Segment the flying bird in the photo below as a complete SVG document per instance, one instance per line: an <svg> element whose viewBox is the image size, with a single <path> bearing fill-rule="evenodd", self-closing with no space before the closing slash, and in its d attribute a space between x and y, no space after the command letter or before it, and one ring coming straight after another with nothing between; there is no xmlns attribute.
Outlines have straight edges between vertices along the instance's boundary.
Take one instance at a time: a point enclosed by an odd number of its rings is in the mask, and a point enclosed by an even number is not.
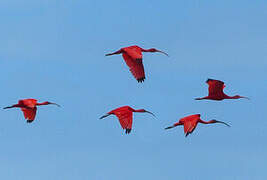
<svg viewBox="0 0 267 180"><path fill-rule="evenodd" d="M198 123L208 124L219 123L225 124L225 125L229 127L231 126L226 123L221 121L213 120L208 121L204 121L200 119L200 114L193 114L195 115L190 115L182 118L176 123L172 126L170 126L164 129L170 129L180 125L183 125L184 127L184 132L186 137L193 132L196 127Z"/></svg>
<svg viewBox="0 0 267 180"><path fill-rule="evenodd" d="M61 107L58 104L46 101L42 103L38 103L36 99L23 99L18 101L18 104L14 104L14 105L3 108L3 109L16 108L21 108L22 112L23 111L25 119L27 120L27 123L30 123L34 121L36 115L37 107L38 106L53 104L58 106Z"/></svg>
<svg viewBox="0 0 267 180"><path fill-rule="evenodd" d="M201 100L205 99L212 100L218 100L216 101L227 99L235 99L244 98L249 99L248 97L240 96L241 95L230 96L226 95L223 91L223 90L225 87L224 82L223 82L219 80L209 79L205 82L209 85L209 90L208 88L209 93L208 96L200 98L195 98L195 100Z"/></svg>
<svg viewBox="0 0 267 180"><path fill-rule="evenodd" d="M133 116L133 112L148 113L154 115L152 116L156 116L154 114L150 112L143 109L140 109L136 110L132 108L129 106L123 106L109 112L105 115L99 118L102 119L110 115L114 115L117 116L118 119L122 128L127 130L124 132L127 134L129 134L131 132L132 126Z"/></svg>
<svg viewBox="0 0 267 180"><path fill-rule="evenodd" d="M125 47L113 53L106 54L106 56L108 56L118 54L122 54L123 57L125 61L131 72L135 78L139 82L143 82L145 79L145 73L143 64L142 59L142 52L159 52L164 54L168 56L168 54L162 51L158 50L154 48L148 49L144 49L138 46L134 45L134 46Z"/></svg>

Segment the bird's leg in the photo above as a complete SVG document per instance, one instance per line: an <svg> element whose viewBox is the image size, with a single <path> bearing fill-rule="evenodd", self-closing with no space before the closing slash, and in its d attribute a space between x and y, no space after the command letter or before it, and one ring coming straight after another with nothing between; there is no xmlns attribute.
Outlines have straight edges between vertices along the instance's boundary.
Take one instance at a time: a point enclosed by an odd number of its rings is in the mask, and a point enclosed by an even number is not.
<svg viewBox="0 0 267 180"><path fill-rule="evenodd" d="M122 52L122 50L119 50L113 53L106 54L105 56L108 56L117 54L121 54Z"/></svg>
<svg viewBox="0 0 267 180"><path fill-rule="evenodd" d="M195 98L195 100L200 100L207 99L207 97L204 97L200 98Z"/></svg>
<svg viewBox="0 0 267 180"><path fill-rule="evenodd" d="M18 104L17 104L10 106L2 108L5 109L18 107L22 107Z"/></svg>
<svg viewBox="0 0 267 180"><path fill-rule="evenodd" d="M105 114L107 115L103 115L103 116L99 118L102 119L112 114Z"/></svg>
<svg viewBox="0 0 267 180"><path fill-rule="evenodd" d="M3 109L13 108L13 106L7 106L9 107L4 107Z"/></svg>
<svg viewBox="0 0 267 180"><path fill-rule="evenodd" d="M182 124L184 123L178 122L176 123L172 126L170 126L164 129L170 129L180 125L184 125Z"/></svg>

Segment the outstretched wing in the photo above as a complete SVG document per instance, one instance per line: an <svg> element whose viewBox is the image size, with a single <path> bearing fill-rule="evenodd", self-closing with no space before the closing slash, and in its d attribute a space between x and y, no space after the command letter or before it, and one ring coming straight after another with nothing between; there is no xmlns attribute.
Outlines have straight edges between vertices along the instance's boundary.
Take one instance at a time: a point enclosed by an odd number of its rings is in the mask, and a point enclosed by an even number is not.
<svg viewBox="0 0 267 180"><path fill-rule="evenodd" d="M220 96L224 94L223 92L224 86L225 88L224 82L217 80L209 79L205 82L209 85L209 96Z"/></svg>
<svg viewBox="0 0 267 180"><path fill-rule="evenodd" d="M197 125L197 121L192 121L194 120L190 121L185 121L184 124L184 132L186 135L187 136L193 132Z"/></svg>
<svg viewBox="0 0 267 180"><path fill-rule="evenodd" d="M22 112L23 111L25 119L26 119L28 123L30 123L35 119L37 108L35 107L33 108L21 108Z"/></svg>
<svg viewBox="0 0 267 180"><path fill-rule="evenodd" d="M126 129L126 134L130 133L132 128L132 123L133 115L132 111L122 111L114 113L118 118L122 128L125 129Z"/></svg>
<svg viewBox="0 0 267 180"><path fill-rule="evenodd" d="M136 48L125 48L123 53L123 57L126 63L130 69L130 70L133 75L137 80L139 82L143 82L145 78L145 74L144 67L142 61L142 53L140 49Z"/></svg>

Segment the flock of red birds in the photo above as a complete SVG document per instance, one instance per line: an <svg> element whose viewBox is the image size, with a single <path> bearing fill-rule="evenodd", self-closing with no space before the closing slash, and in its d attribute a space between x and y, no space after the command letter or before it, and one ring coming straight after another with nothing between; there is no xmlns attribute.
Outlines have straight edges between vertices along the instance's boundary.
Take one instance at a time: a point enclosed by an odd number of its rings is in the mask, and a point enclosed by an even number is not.
<svg viewBox="0 0 267 180"><path fill-rule="evenodd" d="M122 54L123 58L130 70L136 80L141 83L145 81L145 72L142 60L142 52L159 52L164 54L168 57L168 54L162 51L158 50L154 48L148 49L144 49L138 46L128 46L130 47L125 47L113 53L106 54L106 56L114 55L118 54ZM125 129L125 133L128 134L132 131L133 116L133 112L148 113L154 116L154 114L144 109L134 109L129 106L124 106L115 109L109 112L105 115L100 118L100 120L110 115L115 115L118 119L122 128ZM209 79L205 82L209 85L208 92L208 96L200 98L196 98L195 100L213 100L220 101L226 99L235 99L244 98L249 99L249 98L242 96L237 95L233 96L229 96L224 93L223 90L225 87L224 82L219 80ZM24 116L28 123L33 122L36 116L37 106L47 105L51 104L56 105L60 107L58 104L46 101L42 103L38 103L36 99L25 99L17 101L19 102L11 106L6 107L3 109L16 108L20 108L23 112ZM180 125L184 125L184 132L186 137L193 132L196 127L198 123L207 124L220 123L230 127L227 123L221 121L213 120L208 121L204 121L200 119L200 114L194 114L182 118L176 123L164 129L170 129Z"/></svg>

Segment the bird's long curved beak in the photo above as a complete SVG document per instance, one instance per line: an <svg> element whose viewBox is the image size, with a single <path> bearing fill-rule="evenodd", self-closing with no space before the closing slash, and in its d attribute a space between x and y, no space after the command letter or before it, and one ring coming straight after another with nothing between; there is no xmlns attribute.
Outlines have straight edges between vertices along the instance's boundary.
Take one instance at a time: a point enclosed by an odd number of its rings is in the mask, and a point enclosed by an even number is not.
<svg viewBox="0 0 267 180"><path fill-rule="evenodd" d="M214 120L218 123L220 123L225 125L229 127L232 127L230 125L222 121L220 121Z"/></svg>
<svg viewBox="0 0 267 180"><path fill-rule="evenodd" d="M242 96L239 97L242 98L250 100L250 98Z"/></svg>
<svg viewBox="0 0 267 180"><path fill-rule="evenodd" d="M154 116L155 117L156 117L152 112L146 111L144 111Z"/></svg>
<svg viewBox="0 0 267 180"><path fill-rule="evenodd" d="M162 51L158 50L156 51L164 54L169 57L170 56L166 53Z"/></svg>
<svg viewBox="0 0 267 180"><path fill-rule="evenodd" d="M111 53L107 53L109 54L105 54L105 56L109 56L113 54Z"/></svg>
<svg viewBox="0 0 267 180"><path fill-rule="evenodd" d="M62 107L58 104L54 103L49 103L55 105L59 107Z"/></svg>

